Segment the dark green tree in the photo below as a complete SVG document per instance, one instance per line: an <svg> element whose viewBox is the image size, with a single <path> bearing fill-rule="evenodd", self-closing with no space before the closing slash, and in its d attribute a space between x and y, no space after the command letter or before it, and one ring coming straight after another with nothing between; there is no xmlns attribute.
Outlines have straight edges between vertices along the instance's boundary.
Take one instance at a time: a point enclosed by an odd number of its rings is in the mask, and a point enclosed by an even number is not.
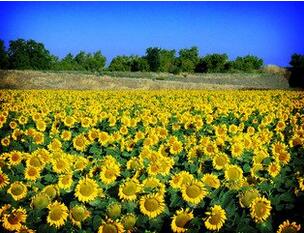
<svg viewBox="0 0 304 233"><path fill-rule="evenodd" d="M175 50L171 50L161 49L160 52L160 64L159 71L162 72L169 72L173 69L176 57L176 52Z"/></svg>
<svg viewBox="0 0 304 233"><path fill-rule="evenodd" d="M22 39L18 39L14 41L10 41L10 46L8 51L10 68L15 69L23 69L46 70L52 68L52 58L49 52L42 43L39 43L33 40L26 41Z"/></svg>
<svg viewBox="0 0 304 233"><path fill-rule="evenodd" d="M156 47L153 48L151 47L146 50L146 54L145 58L147 61L149 65L149 70L153 72L158 72L160 71L161 59L160 53L161 49Z"/></svg>
<svg viewBox="0 0 304 233"><path fill-rule="evenodd" d="M0 40L0 69L7 69L9 65L8 62L8 55L6 50L5 45L3 40Z"/></svg>
<svg viewBox="0 0 304 233"><path fill-rule="evenodd" d="M291 65L291 70L290 68L291 74L291 75L289 79L289 85L292 87L303 87L304 89L304 55L298 54L293 54L291 58L291 60L289 64Z"/></svg>
<svg viewBox="0 0 304 233"><path fill-rule="evenodd" d="M144 71L149 71L149 65L146 59L142 57L136 56L130 56L129 58L130 70L133 72L141 71L146 72Z"/></svg>

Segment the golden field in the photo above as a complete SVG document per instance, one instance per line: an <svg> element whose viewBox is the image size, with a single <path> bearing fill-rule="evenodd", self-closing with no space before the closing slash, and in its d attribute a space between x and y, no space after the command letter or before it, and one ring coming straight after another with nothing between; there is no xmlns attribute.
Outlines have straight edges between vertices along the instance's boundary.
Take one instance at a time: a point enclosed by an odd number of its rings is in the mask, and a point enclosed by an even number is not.
<svg viewBox="0 0 304 233"><path fill-rule="evenodd" d="M304 93L294 91L201 91L197 90L143 91L24 91L0 90L0 232L150 232L295 232L300 231L304 221L303 213L304 197Z"/></svg>

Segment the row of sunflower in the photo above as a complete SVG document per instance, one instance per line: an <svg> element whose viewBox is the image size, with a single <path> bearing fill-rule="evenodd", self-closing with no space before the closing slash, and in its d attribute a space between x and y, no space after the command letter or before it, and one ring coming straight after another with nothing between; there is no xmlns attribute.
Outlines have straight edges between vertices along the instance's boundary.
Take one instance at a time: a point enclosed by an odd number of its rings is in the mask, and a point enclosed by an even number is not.
<svg viewBox="0 0 304 233"><path fill-rule="evenodd" d="M279 91L100 91L0 91L0 212L0 232L202 232L299 232L304 219L303 207L304 201L304 97L302 92Z"/></svg>

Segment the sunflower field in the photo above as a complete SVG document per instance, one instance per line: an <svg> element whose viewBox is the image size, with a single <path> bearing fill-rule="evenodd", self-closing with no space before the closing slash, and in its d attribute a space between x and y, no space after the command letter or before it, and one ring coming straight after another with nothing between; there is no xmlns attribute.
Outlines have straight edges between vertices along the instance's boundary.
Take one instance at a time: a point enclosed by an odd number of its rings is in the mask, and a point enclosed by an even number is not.
<svg viewBox="0 0 304 233"><path fill-rule="evenodd" d="M191 90L127 91L88 91L0 90L0 232L76 232L83 233L162 232L231 232L258 233L275 232L280 233L303 231L304 210L304 93L295 91L207 91Z"/></svg>

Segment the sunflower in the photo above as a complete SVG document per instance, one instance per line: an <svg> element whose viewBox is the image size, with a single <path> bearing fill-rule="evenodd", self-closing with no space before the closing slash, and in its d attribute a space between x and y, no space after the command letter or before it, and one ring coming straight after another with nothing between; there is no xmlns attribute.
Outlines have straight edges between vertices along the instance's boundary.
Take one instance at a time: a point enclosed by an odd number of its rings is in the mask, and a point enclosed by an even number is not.
<svg viewBox="0 0 304 233"><path fill-rule="evenodd" d="M275 155L276 160L282 164L286 165L287 164L288 164L291 158L290 154L286 151L284 150L276 154Z"/></svg>
<svg viewBox="0 0 304 233"><path fill-rule="evenodd" d="M115 219L119 217L121 214L121 206L118 202L114 202L112 203L108 206L106 210L108 217L112 218L110 219Z"/></svg>
<svg viewBox="0 0 304 233"><path fill-rule="evenodd" d="M75 206L70 209L69 217L73 224L81 228L81 222L85 221L90 215L91 214L90 211L87 210L85 206L79 205Z"/></svg>
<svg viewBox="0 0 304 233"><path fill-rule="evenodd" d="M27 214L25 209L21 207L17 208L19 209L15 209L9 214L4 214L4 216L2 220L3 224L2 225L5 229L11 231L20 230L22 223L24 223L26 222Z"/></svg>
<svg viewBox="0 0 304 233"><path fill-rule="evenodd" d="M22 182L16 181L10 185L10 187L7 191L7 193L11 194L11 195L15 201L17 201L24 198L27 194L27 188Z"/></svg>
<svg viewBox="0 0 304 233"><path fill-rule="evenodd" d="M41 132L34 132L33 137L34 140L37 145L42 145L44 142L44 134Z"/></svg>
<svg viewBox="0 0 304 233"><path fill-rule="evenodd" d="M123 233L124 231L124 227L120 222L111 220L112 219L108 219L105 223L104 221L103 223L98 229L98 233Z"/></svg>
<svg viewBox="0 0 304 233"><path fill-rule="evenodd" d="M228 181L238 181L242 179L243 177L243 172L241 168L239 166L235 165L227 165L225 169L225 179Z"/></svg>
<svg viewBox="0 0 304 233"><path fill-rule="evenodd" d="M51 200L49 196L45 193L41 192L43 193L39 193L33 197L31 203L31 207L37 209L41 209L48 208L46 207L50 204Z"/></svg>
<svg viewBox="0 0 304 233"><path fill-rule="evenodd" d="M129 213L127 214L123 216L122 215L121 222L124 227L124 230L128 232L132 232L132 231L134 228L136 224L137 219L136 215L132 213Z"/></svg>
<svg viewBox="0 0 304 233"><path fill-rule="evenodd" d="M58 187L65 190L69 190L71 187L73 183L73 178L72 174L63 174L65 175L61 175L59 178L58 183Z"/></svg>
<svg viewBox="0 0 304 233"><path fill-rule="evenodd" d="M23 225L22 225L18 231L15 233L34 233L37 231L28 228L27 226Z"/></svg>
<svg viewBox="0 0 304 233"><path fill-rule="evenodd" d="M252 202L250 206L250 212L251 216L255 221L256 222L262 222L266 220L270 215L270 212L272 208L271 206L271 202L264 197L256 197Z"/></svg>
<svg viewBox="0 0 304 233"><path fill-rule="evenodd" d="M41 120L37 120L39 121L36 121L36 127L39 131L44 132L46 130L47 124L46 125L45 121Z"/></svg>
<svg viewBox="0 0 304 233"><path fill-rule="evenodd" d="M141 197L140 202L139 200L140 209L141 213L142 213L150 218L154 218L161 214L165 209L164 199L158 195L154 194L148 194L148 195Z"/></svg>
<svg viewBox="0 0 304 233"><path fill-rule="evenodd" d="M244 148L244 146L240 143L234 143L231 147L231 152L232 156L236 158L240 158L242 155Z"/></svg>
<svg viewBox="0 0 304 233"><path fill-rule="evenodd" d="M136 200L137 196L137 193L141 191L141 187L138 180L136 179L131 179L124 182L124 183L119 186L119 192L118 194L121 199L131 201Z"/></svg>
<svg viewBox="0 0 304 233"><path fill-rule="evenodd" d="M174 155L175 155L179 154L182 150L183 148L183 144L179 141L174 141L170 146L170 153Z"/></svg>
<svg viewBox="0 0 304 233"><path fill-rule="evenodd" d="M44 193L48 195L50 199L54 199L58 194L59 196L59 190L57 185L51 184L52 185L45 186L43 190L41 191Z"/></svg>
<svg viewBox="0 0 304 233"><path fill-rule="evenodd" d="M53 203L48 205L49 212L48 213L47 219L47 223L51 225L52 227L53 225L57 228L59 228L64 225L66 220L67 220L68 214L68 208L64 205L66 204L61 204L60 202L56 201Z"/></svg>
<svg viewBox="0 0 304 233"><path fill-rule="evenodd" d="M65 130L61 133L61 135L60 136L62 140L67 141L71 140L72 135L71 131Z"/></svg>
<svg viewBox="0 0 304 233"><path fill-rule="evenodd" d="M182 210L177 210L174 216L172 217L171 228L174 233L179 233L186 232L187 230L187 225L194 217L192 211L191 211L188 209L185 210L181 209Z"/></svg>
<svg viewBox="0 0 304 233"><path fill-rule="evenodd" d="M273 162L269 164L268 168L268 172L271 177L275 177L280 173L281 167L278 163L274 162Z"/></svg>
<svg viewBox="0 0 304 233"><path fill-rule="evenodd" d="M40 170L37 168L33 166L27 166L24 171L24 176L27 180L36 181L40 176Z"/></svg>
<svg viewBox="0 0 304 233"><path fill-rule="evenodd" d="M204 220L205 227L209 230L220 230L223 226L226 220L227 220L226 213L224 209L222 209L220 205L213 205L215 206L211 207L211 211L205 213L208 217L207 216Z"/></svg>
<svg viewBox="0 0 304 233"><path fill-rule="evenodd" d="M81 135L77 135L73 140L73 145L76 150L83 152L85 151L89 143L89 142L84 135L80 134Z"/></svg>
<svg viewBox="0 0 304 233"><path fill-rule="evenodd" d="M77 171L81 171L85 169L90 163L88 159L84 157L77 156L77 158L75 155L74 160L74 164L73 169L75 169Z"/></svg>
<svg viewBox="0 0 304 233"><path fill-rule="evenodd" d="M2 139L1 142L2 146L7 147L8 145L9 147L10 141L9 137L6 137Z"/></svg>
<svg viewBox="0 0 304 233"><path fill-rule="evenodd" d="M206 174L202 177L202 181L206 186L217 189L218 188L220 187L220 181L216 175L212 174Z"/></svg>
<svg viewBox="0 0 304 233"><path fill-rule="evenodd" d="M229 165L229 159L227 155L223 153L218 153L220 154L215 155L212 160L212 164L215 169L218 170L222 170L228 163Z"/></svg>
<svg viewBox="0 0 304 233"><path fill-rule="evenodd" d="M64 157L60 155L58 158L53 158L51 162L52 164L52 170L57 173L61 174L63 173L67 173L71 171L70 161L69 161L68 157Z"/></svg>
<svg viewBox="0 0 304 233"><path fill-rule="evenodd" d="M14 166L19 164L21 163L23 159L22 154L20 151L13 151L9 153L9 164Z"/></svg>
<svg viewBox="0 0 304 233"><path fill-rule="evenodd" d="M294 222L290 223L289 220L284 221L282 224L280 224L278 229L276 233L295 233L300 231L301 227L301 225L296 223L297 222Z"/></svg>
<svg viewBox="0 0 304 233"><path fill-rule="evenodd" d="M253 189L249 189L251 190L247 190L243 192L239 195L239 202L242 208L248 207L246 208L250 207L250 206L252 202L255 198L260 196L259 192L257 191L259 190Z"/></svg>
<svg viewBox="0 0 304 233"><path fill-rule="evenodd" d="M100 144L104 146L109 142L110 138L109 134L106 132L102 131L100 132L99 133L98 140Z"/></svg>
<svg viewBox="0 0 304 233"><path fill-rule="evenodd" d="M207 191L205 188L203 183L199 181L195 180L193 180L189 183L184 185L181 190L182 194L182 198L186 201L194 205L200 203L205 196L207 195Z"/></svg>
<svg viewBox="0 0 304 233"><path fill-rule="evenodd" d="M69 127L70 128L74 127L73 126L76 122L75 118L71 116L67 116L63 121L65 126Z"/></svg>
<svg viewBox="0 0 304 233"><path fill-rule="evenodd" d="M96 181L87 177L80 180L75 189L75 195L78 199L80 201L85 202L89 202L94 200L98 195L98 189L99 189L98 185Z"/></svg>
<svg viewBox="0 0 304 233"><path fill-rule="evenodd" d="M107 185L112 184L117 178L120 174L120 167L114 163L111 166L103 167L100 173L100 178L103 183Z"/></svg>
<svg viewBox="0 0 304 233"><path fill-rule="evenodd" d="M56 138L52 140L48 146L48 149L55 152L58 151L60 151L62 147L62 145L60 141Z"/></svg>
<svg viewBox="0 0 304 233"><path fill-rule="evenodd" d="M5 187L5 186L9 184L9 180L8 176L4 173L2 171L0 166L0 190Z"/></svg>

